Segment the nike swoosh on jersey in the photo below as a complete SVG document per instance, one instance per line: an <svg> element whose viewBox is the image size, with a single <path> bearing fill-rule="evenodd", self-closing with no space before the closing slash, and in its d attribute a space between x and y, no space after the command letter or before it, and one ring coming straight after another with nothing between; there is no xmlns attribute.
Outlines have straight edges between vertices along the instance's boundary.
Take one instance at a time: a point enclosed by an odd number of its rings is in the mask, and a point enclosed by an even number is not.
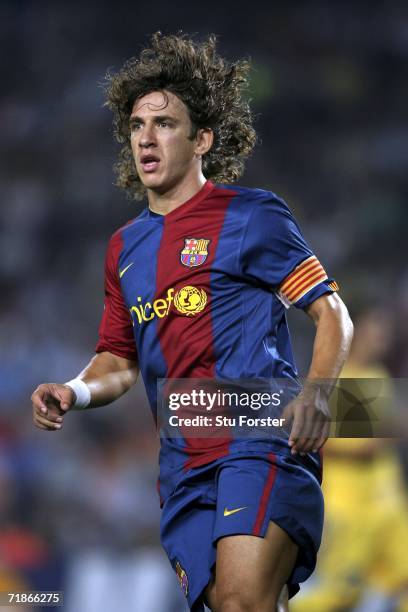
<svg viewBox="0 0 408 612"><path fill-rule="evenodd" d="M244 507L237 508L230 510L229 511L226 507L224 510L224 516L226 517L236 513L242 510L247 508L246 506Z"/></svg>
<svg viewBox="0 0 408 612"><path fill-rule="evenodd" d="M119 277L122 278L122 277L128 269L132 266L134 262L131 262L130 264L126 266L123 270L119 271Z"/></svg>

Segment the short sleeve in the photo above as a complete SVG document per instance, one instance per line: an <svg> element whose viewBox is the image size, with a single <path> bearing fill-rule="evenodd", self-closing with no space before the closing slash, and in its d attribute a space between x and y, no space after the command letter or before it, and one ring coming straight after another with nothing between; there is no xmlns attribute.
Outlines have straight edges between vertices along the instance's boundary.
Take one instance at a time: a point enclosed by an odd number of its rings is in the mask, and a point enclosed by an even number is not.
<svg viewBox="0 0 408 612"><path fill-rule="evenodd" d="M253 203L241 248L240 259L241 271L248 279L265 284L274 291L283 304L288 308L292 304L300 308L304 308L321 296L339 290L335 279L329 278L324 268L305 240L295 219L285 202L273 194L265 192L265 197Z"/></svg>
<svg viewBox="0 0 408 612"><path fill-rule="evenodd" d="M95 349L97 353L107 351L124 358L136 361L138 359L130 314L126 307L121 290L118 272L118 262L119 256L122 246L122 241L120 232L116 232L112 237L109 243L105 260L105 287L104 310L99 328L99 340Z"/></svg>

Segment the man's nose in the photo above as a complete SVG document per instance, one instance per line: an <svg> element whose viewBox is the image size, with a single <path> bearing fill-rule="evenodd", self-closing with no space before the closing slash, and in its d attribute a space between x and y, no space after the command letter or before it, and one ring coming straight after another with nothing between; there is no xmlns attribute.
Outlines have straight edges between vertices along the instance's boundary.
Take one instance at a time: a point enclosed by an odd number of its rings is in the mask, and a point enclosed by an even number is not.
<svg viewBox="0 0 408 612"><path fill-rule="evenodd" d="M140 136L139 145L144 148L155 145L155 140L154 135L153 126L149 125L144 125Z"/></svg>

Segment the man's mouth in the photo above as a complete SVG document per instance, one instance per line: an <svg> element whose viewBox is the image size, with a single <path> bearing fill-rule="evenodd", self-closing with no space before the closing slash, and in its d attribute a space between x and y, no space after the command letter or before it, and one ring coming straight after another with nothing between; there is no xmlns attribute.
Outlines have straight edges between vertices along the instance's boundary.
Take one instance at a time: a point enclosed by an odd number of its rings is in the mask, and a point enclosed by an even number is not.
<svg viewBox="0 0 408 612"><path fill-rule="evenodd" d="M140 159L140 163L142 168L144 172L148 173L153 172L157 169L160 162L160 160L157 156L149 154L145 154L147 155L143 155Z"/></svg>

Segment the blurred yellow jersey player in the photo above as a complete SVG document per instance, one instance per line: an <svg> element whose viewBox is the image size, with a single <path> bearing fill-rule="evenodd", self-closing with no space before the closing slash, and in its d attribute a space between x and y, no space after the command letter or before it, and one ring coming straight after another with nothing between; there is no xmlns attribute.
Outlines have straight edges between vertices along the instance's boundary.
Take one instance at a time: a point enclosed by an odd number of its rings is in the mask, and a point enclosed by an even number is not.
<svg viewBox="0 0 408 612"><path fill-rule="evenodd" d="M314 585L292 604L292 612L331 612L353 610L364 600L370 599L370 610L408 612L408 499L394 440L382 438L330 438L325 448L323 488L326 502L326 520L321 550ZM355 436L358 425L364 428L362 421L364 413L372 419L366 421L366 427L371 427L381 421L386 411L391 411L392 386L388 371L380 362L389 345L390 324L385 312L377 309L365 313L356 322L354 340L349 359L342 372L342 378L352 380L344 381L346 389L352 389L354 396L361 392L361 401L357 407L357 415L350 415L339 435L344 435L348 428Z"/></svg>

